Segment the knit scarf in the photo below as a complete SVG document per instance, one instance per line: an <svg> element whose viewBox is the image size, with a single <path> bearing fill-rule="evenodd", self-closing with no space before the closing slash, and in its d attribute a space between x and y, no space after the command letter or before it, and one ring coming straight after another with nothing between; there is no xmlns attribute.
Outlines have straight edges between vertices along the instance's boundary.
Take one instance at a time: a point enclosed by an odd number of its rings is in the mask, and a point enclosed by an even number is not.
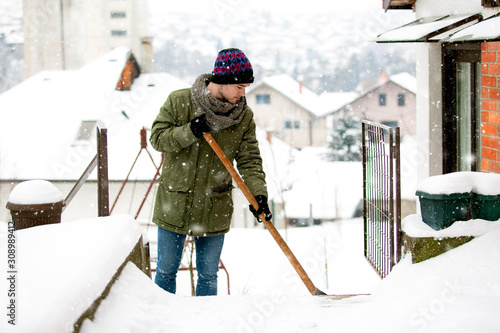
<svg viewBox="0 0 500 333"><path fill-rule="evenodd" d="M198 116L202 114L206 114L206 118L208 123L212 129L217 132L239 123L243 118L245 114L247 106L245 96L236 104L232 104L226 101L220 100L212 96L207 87L207 84L210 74L203 74L197 77L191 89L191 96L195 111L195 115Z"/></svg>

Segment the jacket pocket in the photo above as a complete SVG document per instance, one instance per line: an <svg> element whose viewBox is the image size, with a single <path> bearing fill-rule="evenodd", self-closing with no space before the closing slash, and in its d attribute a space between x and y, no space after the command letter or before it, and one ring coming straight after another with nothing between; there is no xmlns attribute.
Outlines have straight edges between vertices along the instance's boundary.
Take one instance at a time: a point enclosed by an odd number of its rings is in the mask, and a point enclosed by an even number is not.
<svg viewBox="0 0 500 333"><path fill-rule="evenodd" d="M154 209L154 217L161 222L181 228L186 224L186 216L188 196L188 191L172 191L163 186L159 186Z"/></svg>
<svg viewBox="0 0 500 333"><path fill-rule="evenodd" d="M209 231L214 232L223 231L229 229L233 212L234 210L232 196L232 190L231 190L220 193L212 193L211 199L212 203L212 207L209 222Z"/></svg>

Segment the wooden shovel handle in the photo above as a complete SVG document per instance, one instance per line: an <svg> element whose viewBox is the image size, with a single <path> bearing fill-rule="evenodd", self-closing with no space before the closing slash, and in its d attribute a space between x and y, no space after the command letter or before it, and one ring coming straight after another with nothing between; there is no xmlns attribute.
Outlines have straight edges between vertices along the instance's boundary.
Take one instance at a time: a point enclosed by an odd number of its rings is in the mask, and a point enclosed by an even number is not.
<svg viewBox="0 0 500 333"><path fill-rule="evenodd" d="M280 234L271 222L266 219L266 214L264 212L259 216L262 221L292 265L307 288L312 295L317 295L318 290L313 283ZM233 178L249 202L256 211L259 207L257 201L248 188L241 177L220 147L213 138L210 133L205 133L203 136L212 148Z"/></svg>

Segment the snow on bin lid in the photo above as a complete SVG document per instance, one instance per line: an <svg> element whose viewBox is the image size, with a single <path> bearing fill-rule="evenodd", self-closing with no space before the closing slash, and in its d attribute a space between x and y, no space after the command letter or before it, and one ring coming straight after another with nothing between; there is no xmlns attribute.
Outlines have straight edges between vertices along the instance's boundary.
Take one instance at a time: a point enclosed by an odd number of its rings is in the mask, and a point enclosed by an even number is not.
<svg viewBox="0 0 500 333"><path fill-rule="evenodd" d="M42 180L31 180L29 181L25 181L20 183L14 187L9 196L8 201L9 203L26 205L33 204L43 204L60 202L64 200L64 198L62 194L53 184L48 181Z"/></svg>
<svg viewBox="0 0 500 333"><path fill-rule="evenodd" d="M417 191L424 192L430 194L436 194L447 195L457 193L470 193L473 189L474 184L472 179L471 172L455 172L442 175L432 176L425 179L419 183L417 187Z"/></svg>
<svg viewBox="0 0 500 333"><path fill-rule="evenodd" d="M495 196L500 194L500 174L479 172L463 171L461 172L457 172L429 177L420 182L417 187L417 191L426 193L440 195L447 195L457 193L468 193L473 192L477 194Z"/></svg>
<svg viewBox="0 0 500 333"><path fill-rule="evenodd" d="M500 174L493 173L473 172L472 173L474 185L474 193L482 195L486 195L495 196L500 195Z"/></svg>

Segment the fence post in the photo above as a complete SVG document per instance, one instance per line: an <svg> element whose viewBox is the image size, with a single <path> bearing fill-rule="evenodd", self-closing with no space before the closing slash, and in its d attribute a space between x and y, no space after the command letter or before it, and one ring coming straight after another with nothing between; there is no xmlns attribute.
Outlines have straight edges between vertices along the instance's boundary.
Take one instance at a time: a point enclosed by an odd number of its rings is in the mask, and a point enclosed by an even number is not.
<svg viewBox="0 0 500 333"><path fill-rule="evenodd" d="M402 241L401 218L401 167L400 144L400 128L396 126L395 131L395 143L393 151L394 155L395 169L395 176L396 180L395 184L396 188L395 191L396 191L395 195L396 201L395 206L396 210L395 219L395 233L396 231L395 239L396 243L395 250L396 251L395 258L395 264L401 260L402 254Z"/></svg>
<svg viewBox="0 0 500 333"><path fill-rule="evenodd" d="M363 173L363 207L364 235L364 254L373 267L382 278L388 275L392 268L400 259L401 220L400 159L400 134L399 127L394 128L364 120L362 124Z"/></svg>
<svg viewBox="0 0 500 333"><path fill-rule="evenodd" d="M98 216L109 216L109 190L108 167L107 140L107 128L100 122L98 122L97 127L97 158L98 174L97 178L98 186Z"/></svg>

